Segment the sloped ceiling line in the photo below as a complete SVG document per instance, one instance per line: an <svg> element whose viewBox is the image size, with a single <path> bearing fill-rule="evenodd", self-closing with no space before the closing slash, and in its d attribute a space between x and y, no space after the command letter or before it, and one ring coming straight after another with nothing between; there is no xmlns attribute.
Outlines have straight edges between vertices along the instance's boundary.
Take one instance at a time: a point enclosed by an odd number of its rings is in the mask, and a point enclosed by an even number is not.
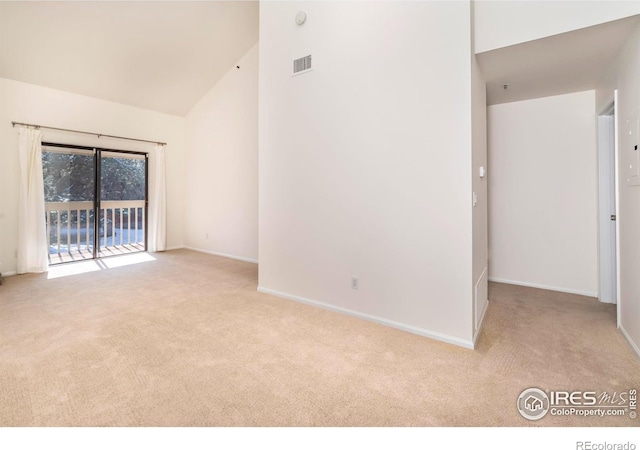
<svg viewBox="0 0 640 450"><path fill-rule="evenodd" d="M183 117L258 40L258 1L171 1L153 2L0 2L0 77L39 85Z"/></svg>

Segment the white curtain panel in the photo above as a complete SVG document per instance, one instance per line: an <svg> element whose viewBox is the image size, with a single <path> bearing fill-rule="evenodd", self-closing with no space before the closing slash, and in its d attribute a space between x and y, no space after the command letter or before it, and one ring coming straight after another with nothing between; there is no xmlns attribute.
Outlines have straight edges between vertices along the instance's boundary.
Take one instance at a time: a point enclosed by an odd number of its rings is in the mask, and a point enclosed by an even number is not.
<svg viewBox="0 0 640 450"><path fill-rule="evenodd" d="M149 155L150 168L149 173L151 174L150 185L149 214L150 222L149 227L148 246L148 250L152 252L160 252L166 250L166 178L165 155L165 146L161 145L156 145L153 152Z"/></svg>
<svg viewBox="0 0 640 450"><path fill-rule="evenodd" d="M42 134L41 130L19 127L18 144L20 171L19 200L18 233L17 274L46 272L48 268L48 245L46 233L44 191L42 161L42 150L41 146Z"/></svg>

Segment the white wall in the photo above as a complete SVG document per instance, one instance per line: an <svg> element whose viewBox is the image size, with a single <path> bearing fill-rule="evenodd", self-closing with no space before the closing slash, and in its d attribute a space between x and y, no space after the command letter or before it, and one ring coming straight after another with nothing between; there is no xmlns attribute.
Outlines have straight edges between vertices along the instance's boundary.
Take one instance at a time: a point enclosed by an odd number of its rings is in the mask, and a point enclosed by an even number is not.
<svg viewBox="0 0 640 450"><path fill-rule="evenodd" d="M185 238L187 247L256 262L258 255L258 43L237 63L240 69L233 67L187 115L188 169L186 201L187 205Z"/></svg>
<svg viewBox="0 0 640 450"><path fill-rule="evenodd" d="M640 1L613 1L609 0L591 1L520 1L475 1L475 21L476 53L487 51L595 25L630 16L640 13Z"/></svg>
<svg viewBox="0 0 640 450"><path fill-rule="evenodd" d="M486 82L475 55L475 2L471 2L471 9L471 102L472 136L472 189L477 201L472 210L473 230L473 257L472 282L474 289L473 319L474 331L474 341L478 336L488 301L488 201L487 178L486 172L487 166L487 101ZM485 175L481 178L480 173L481 166L485 171Z"/></svg>
<svg viewBox="0 0 640 450"><path fill-rule="evenodd" d="M637 235L640 228L640 186L635 182L631 185L628 171L633 159L638 158L637 151L632 150L637 143L638 133L633 123L640 117L640 26L633 35L612 65L611 71L604 76L597 90L596 108L604 107L613 94L613 89L618 89L617 117L618 127L618 170L619 176L618 199L618 209L619 283L620 281L618 311L621 328L639 355L640 353L640 278L640 240ZM631 130L633 135L628 135Z"/></svg>
<svg viewBox="0 0 640 450"><path fill-rule="evenodd" d="M489 225L490 277L495 280L583 294L596 297L598 289L597 234L597 165L595 118L595 91L588 91L564 95L490 106L488 112L489 192Z"/></svg>
<svg viewBox="0 0 640 450"><path fill-rule="evenodd" d="M262 2L260 14L259 139L259 290L303 301L319 302L328 307L462 345L471 346L472 329L471 99L470 7L468 2ZM314 68L310 73L291 77L292 59L313 54ZM308 13L307 23L297 27L293 19L300 9ZM350 289L350 276L359 277L359 290Z"/></svg>
<svg viewBox="0 0 640 450"><path fill-rule="evenodd" d="M0 78L0 273L15 273L16 263L18 181L17 129L12 128L11 121L30 123L161 141L168 142L166 150L167 176L167 243L169 248L183 245L184 185L185 120L182 118L70 93ZM138 144L128 141L100 138L43 130L44 140L63 143L98 146L108 148L139 150L150 150L152 144Z"/></svg>
<svg viewBox="0 0 640 450"><path fill-rule="evenodd" d="M473 271L472 279L474 288L477 284L479 294L488 293L488 280L485 272L488 268L488 202L487 175L480 177L480 166L487 170L487 127L486 84L475 57L473 54L472 60L472 188L478 201L473 209ZM474 300L479 302L474 307L474 325L477 331L485 311L487 299L483 294Z"/></svg>

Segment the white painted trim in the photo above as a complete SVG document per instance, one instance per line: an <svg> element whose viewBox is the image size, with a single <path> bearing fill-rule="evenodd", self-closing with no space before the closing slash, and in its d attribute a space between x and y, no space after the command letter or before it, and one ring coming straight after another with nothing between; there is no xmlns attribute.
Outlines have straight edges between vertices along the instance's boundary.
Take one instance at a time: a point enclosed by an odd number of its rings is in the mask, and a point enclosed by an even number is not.
<svg viewBox="0 0 640 450"><path fill-rule="evenodd" d="M277 291L259 286L256 291L263 293L286 299L291 300L354 317L394 328L443 342L469 349L474 349L474 343L472 342L429 330L393 321L375 316L344 308L306 298Z"/></svg>
<svg viewBox="0 0 640 450"><path fill-rule="evenodd" d="M487 301L483 310L482 315L480 319L480 322L474 334L473 339L473 343L475 349L475 347L476 343L482 329L484 321L485 316L489 306L490 301Z"/></svg>
<svg viewBox="0 0 640 450"><path fill-rule="evenodd" d="M178 246L174 246L166 248L165 251L171 251L175 250L184 249L185 247L184 245L180 245Z"/></svg>
<svg viewBox="0 0 640 450"><path fill-rule="evenodd" d="M640 357L640 349L637 344L633 341L629 334L626 331L622 325L620 325L619 328L631 347L635 352L638 357Z"/></svg>
<svg viewBox="0 0 640 450"><path fill-rule="evenodd" d="M615 168L614 172L615 180L615 196L616 200L615 205L616 211L618 215L616 222L616 287L617 319L617 325L621 326L621 266L620 219L619 215L620 211L620 186L619 163L619 125L620 117L618 107L619 103L618 98L618 90L614 89L614 140Z"/></svg>
<svg viewBox="0 0 640 450"><path fill-rule="evenodd" d="M8 272L2 272L2 276L5 277L13 276L17 275L17 272L15 271L12 271Z"/></svg>
<svg viewBox="0 0 640 450"><path fill-rule="evenodd" d="M489 277L489 281L494 282L521 286L534 288L554 291L567 293L585 296L589 297L598 298L597 292L589 292L570 289L558 287L542 285L533 283L522 282L518 281Z"/></svg>
<svg viewBox="0 0 640 450"><path fill-rule="evenodd" d="M481 322L488 302L488 266L486 266L482 272L476 283L474 287L474 324L473 322L474 336L481 326ZM481 283L486 278L486 295L487 293L486 301L483 305L483 311L478 315L478 289Z"/></svg>
<svg viewBox="0 0 640 450"><path fill-rule="evenodd" d="M182 248L198 252L227 258L251 263L258 264L258 260L244 257L217 252L206 250L188 246L181 247Z"/></svg>

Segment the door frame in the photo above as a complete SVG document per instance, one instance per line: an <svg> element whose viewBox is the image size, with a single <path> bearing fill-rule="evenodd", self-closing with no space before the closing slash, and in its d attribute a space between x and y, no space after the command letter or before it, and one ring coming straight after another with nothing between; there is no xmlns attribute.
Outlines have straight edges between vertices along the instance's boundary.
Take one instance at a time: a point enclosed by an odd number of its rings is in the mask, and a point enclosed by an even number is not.
<svg viewBox="0 0 640 450"><path fill-rule="evenodd" d="M601 302L618 304L618 325L619 323L620 284L619 269L619 226L618 205L619 199L618 152L618 130L617 89L599 111L596 118L597 130L598 165L598 274L599 280L598 297ZM616 215L615 226L611 227L609 217L612 213Z"/></svg>

